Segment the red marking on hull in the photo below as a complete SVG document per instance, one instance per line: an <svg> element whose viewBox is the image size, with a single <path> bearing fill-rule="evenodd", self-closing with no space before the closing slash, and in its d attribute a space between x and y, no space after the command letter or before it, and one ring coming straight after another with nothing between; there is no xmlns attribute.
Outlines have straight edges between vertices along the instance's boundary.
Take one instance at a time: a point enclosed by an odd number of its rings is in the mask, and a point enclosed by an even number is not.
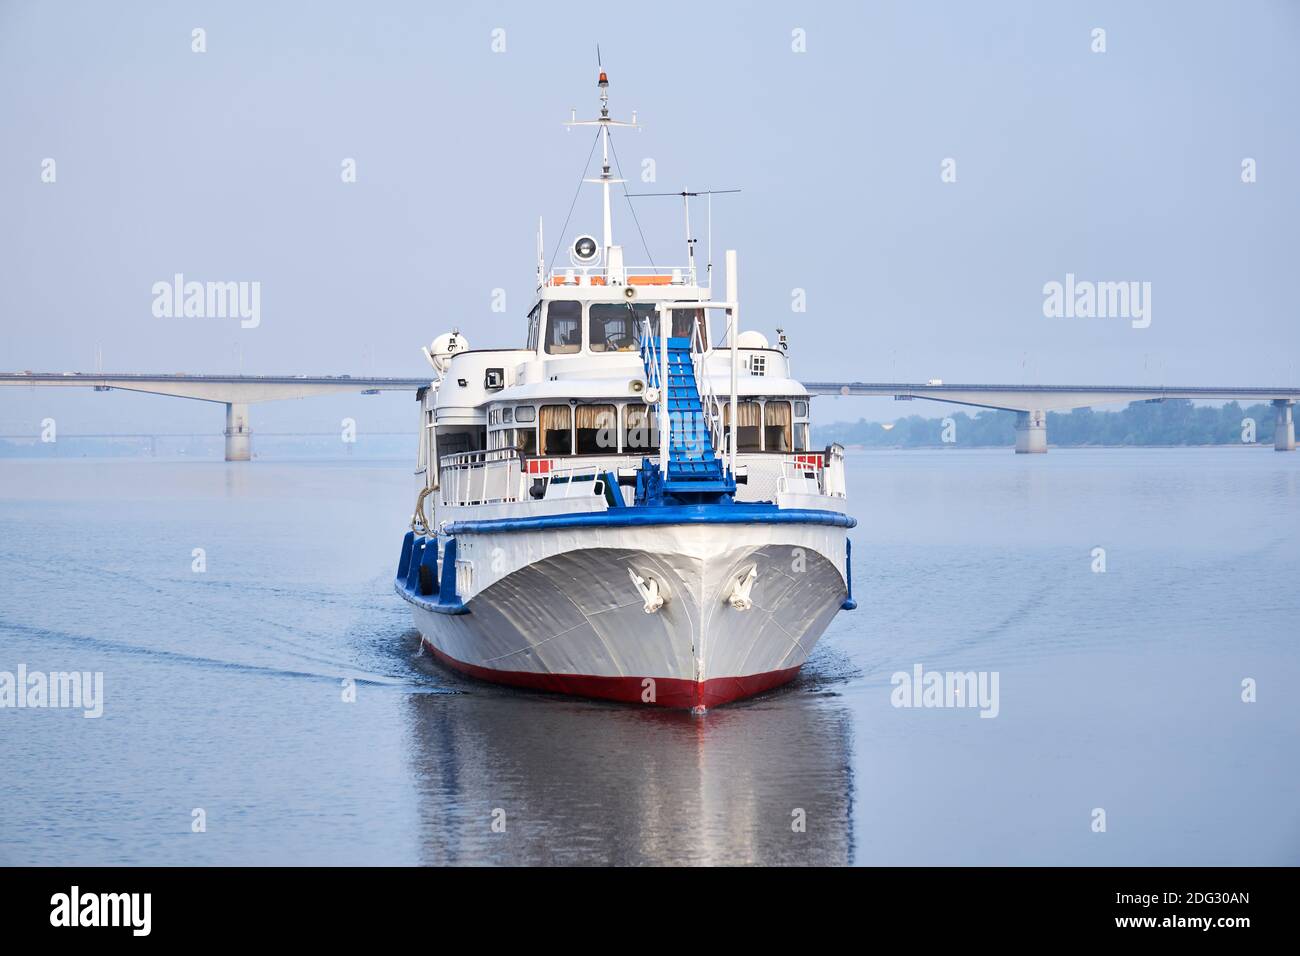
<svg viewBox="0 0 1300 956"><path fill-rule="evenodd" d="M646 689L643 685L644 678L509 671L469 664L451 657L423 637L424 644L439 661L449 667L474 678L490 682L576 696L640 704L648 703L663 707L703 710L758 694L786 683L795 677L800 668L796 667L747 676L714 678L700 682L678 678L654 678L655 700L643 700Z"/></svg>

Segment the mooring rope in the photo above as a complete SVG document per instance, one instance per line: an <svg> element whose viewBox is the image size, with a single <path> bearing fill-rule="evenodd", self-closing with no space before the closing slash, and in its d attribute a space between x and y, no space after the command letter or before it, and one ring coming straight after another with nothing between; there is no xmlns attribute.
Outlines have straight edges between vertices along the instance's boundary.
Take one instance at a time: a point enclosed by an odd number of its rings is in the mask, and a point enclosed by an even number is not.
<svg viewBox="0 0 1300 956"><path fill-rule="evenodd" d="M425 498L436 488L426 487L418 495L410 527L418 535L425 536L434 535L434 531L429 525L424 510Z"/></svg>

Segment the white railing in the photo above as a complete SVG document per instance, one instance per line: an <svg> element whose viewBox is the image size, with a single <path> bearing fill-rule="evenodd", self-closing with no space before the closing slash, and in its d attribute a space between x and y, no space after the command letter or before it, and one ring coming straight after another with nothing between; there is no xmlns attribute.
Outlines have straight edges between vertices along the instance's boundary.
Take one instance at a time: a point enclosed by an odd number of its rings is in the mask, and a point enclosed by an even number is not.
<svg viewBox="0 0 1300 956"><path fill-rule="evenodd" d="M800 452L778 455L763 453L737 456L738 467L744 466L746 482L738 487L737 499L743 501L775 500L777 495L788 492L839 498L846 498L843 446L831 445L826 454L819 452Z"/></svg>
<svg viewBox="0 0 1300 956"><path fill-rule="evenodd" d="M719 458L723 457L723 418L720 401L714 389L707 365L710 352L704 345L701 319L696 318L692 321L691 354L697 386L705 419L711 435L714 452Z"/></svg>
<svg viewBox="0 0 1300 956"><path fill-rule="evenodd" d="M649 318L642 320L640 352L647 379L646 384L648 388L661 389L662 385L660 378L661 362L659 337L654 333Z"/></svg>
<svg viewBox="0 0 1300 956"><path fill-rule="evenodd" d="M802 460L798 458L783 457L780 462L781 473L777 479L777 493L793 492L801 494L818 495L823 494L822 478L823 470L819 464L814 464L806 460L812 456L803 456Z"/></svg>
<svg viewBox="0 0 1300 956"><path fill-rule="evenodd" d="M668 413L668 384L667 333L670 328L668 314L661 311L656 314L659 325L659 335L655 336L648 318L642 322L641 354L647 375L647 391L645 397L648 404L658 404L659 445L658 454L660 470L666 474L668 467L670 436L670 423Z"/></svg>
<svg viewBox="0 0 1300 956"><path fill-rule="evenodd" d="M439 491L442 506L462 506L520 501L526 490L519 451L512 448L498 449L445 455L441 457Z"/></svg>
<svg viewBox="0 0 1300 956"><path fill-rule="evenodd" d="M606 458L580 460L559 458L551 459L530 459L526 464L530 497L540 481L541 487L540 498L561 498L595 496L596 492L590 482L607 483L606 475L612 475L618 481L620 471L628 472L640 467L641 457L613 456ZM631 503L632 492L623 493L621 486L615 484L612 489L620 494L627 505Z"/></svg>
<svg viewBox="0 0 1300 956"><path fill-rule="evenodd" d="M564 457L523 459L515 448L443 455L438 495L441 506L464 506L504 503L596 493L591 481L605 481L608 473L616 478L640 466L642 455L612 455L593 459ZM842 446L832 444L826 452L797 452L781 455L765 453L737 455L737 464L746 481L737 488L737 501L775 501L778 494L789 492L840 498L846 498L844 455ZM632 492L617 488L626 503Z"/></svg>
<svg viewBox="0 0 1300 956"><path fill-rule="evenodd" d="M847 496L847 490L845 474L844 447L836 442L829 446L824 466L823 483L823 493L829 496L843 498Z"/></svg>
<svg viewBox="0 0 1300 956"><path fill-rule="evenodd" d="M622 270L624 277L622 284L640 286L697 286L697 275L695 266L624 266ZM603 286L609 284L604 266L589 267L564 267L549 270L546 280L547 286Z"/></svg>

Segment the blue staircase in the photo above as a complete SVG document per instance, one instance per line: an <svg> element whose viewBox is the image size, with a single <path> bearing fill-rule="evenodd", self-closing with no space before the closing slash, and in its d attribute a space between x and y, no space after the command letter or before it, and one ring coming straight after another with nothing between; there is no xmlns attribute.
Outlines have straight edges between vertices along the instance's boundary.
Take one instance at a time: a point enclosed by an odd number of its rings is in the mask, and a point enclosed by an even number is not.
<svg viewBox="0 0 1300 956"><path fill-rule="evenodd" d="M638 483L638 500L653 501L669 496L679 501L719 500L719 496L735 494L735 481L725 470L713 447L711 432L700 397L691 350L691 340L685 336L667 339L667 382L659 382L661 367L658 341L649 337L642 342L642 355L648 382L656 384L666 396L669 425L667 473L660 476L657 462L645 459Z"/></svg>

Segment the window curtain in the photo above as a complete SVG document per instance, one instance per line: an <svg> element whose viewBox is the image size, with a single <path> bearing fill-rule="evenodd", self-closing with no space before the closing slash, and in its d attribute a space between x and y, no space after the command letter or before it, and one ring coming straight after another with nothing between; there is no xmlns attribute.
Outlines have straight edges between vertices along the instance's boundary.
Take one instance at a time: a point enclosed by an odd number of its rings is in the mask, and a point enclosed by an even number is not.
<svg viewBox="0 0 1300 956"><path fill-rule="evenodd" d="M737 408L737 427L752 427L761 425L761 411L759 403L752 401L739 401ZM730 401L723 401L723 410L724 424L730 426ZM720 396L720 401L724 398Z"/></svg>
<svg viewBox="0 0 1300 956"><path fill-rule="evenodd" d="M787 401L768 401L765 406L764 414L765 428L765 447L767 451L788 452L792 449L792 410L791 403Z"/></svg>
<svg viewBox="0 0 1300 956"><path fill-rule="evenodd" d="M659 441L657 414L653 407L637 404L626 405L625 421L624 450L633 452L658 447Z"/></svg>
<svg viewBox="0 0 1300 956"><path fill-rule="evenodd" d="M792 413L790 403L785 401L767 401L765 408L764 416L766 426L779 426L788 431L792 423Z"/></svg>
<svg viewBox="0 0 1300 956"><path fill-rule="evenodd" d="M570 405L543 405L540 410L540 430L545 445L544 454L571 454L572 447L571 438L572 415Z"/></svg>
<svg viewBox="0 0 1300 956"><path fill-rule="evenodd" d="M546 405L541 407L541 427L544 431L559 430L568 431L571 427L571 408L567 405Z"/></svg>
<svg viewBox="0 0 1300 956"><path fill-rule="evenodd" d="M575 426L579 429L608 429L612 431L617 428L615 410L614 405L578 405L576 409L577 421Z"/></svg>

